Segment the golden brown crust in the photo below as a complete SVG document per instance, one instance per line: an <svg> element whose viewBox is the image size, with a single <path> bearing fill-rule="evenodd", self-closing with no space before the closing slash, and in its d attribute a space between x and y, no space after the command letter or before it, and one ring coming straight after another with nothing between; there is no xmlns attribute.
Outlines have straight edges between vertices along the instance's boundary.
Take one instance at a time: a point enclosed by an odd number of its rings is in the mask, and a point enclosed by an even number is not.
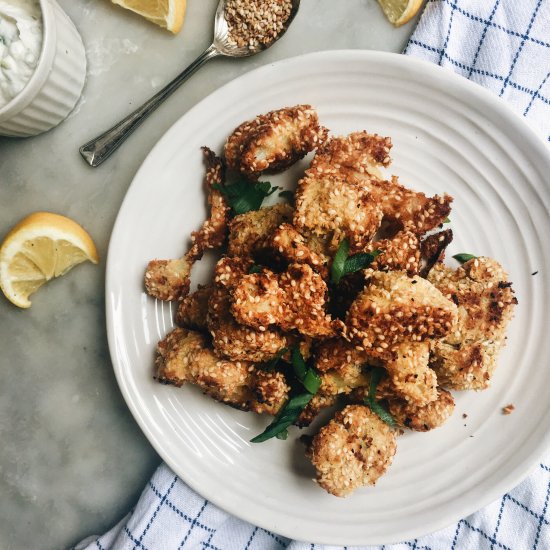
<svg viewBox="0 0 550 550"><path fill-rule="evenodd" d="M274 325L286 332L296 330L306 336L318 338L333 336L339 327L338 322L332 320L325 310L327 287L323 279L306 264L291 264L285 272L278 274L266 269L259 273L244 275L232 292L233 303L231 311L239 323L252 327L262 332Z"/></svg>
<svg viewBox="0 0 550 550"><path fill-rule="evenodd" d="M230 256L222 256L215 266L214 275L214 281L215 285L231 290L237 285L241 278L249 272L250 268L253 264L252 260L246 257Z"/></svg>
<svg viewBox="0 0 550 550"><path fill-rule="evenodd" d="M429 341L419 342L406 342L402 343L392 350L395 356L384 364L396 395L411 404L419 407L424 406L433 401L437 398L437 387L438 381L435 372L428 366L430 355L430 345Z"/></svg>
<svg viewBox="0 0 550 550"><path fill-rule="evenodd" d="M446 194L442 196L427 197L424 193L414 191L400 184L397 177L393 176L390 180L371 180L371 192L379 203L385 219L399 228L409 228L417 234L423 234L439 226L450 214L453 198Z"/></svg>
<svg viewBox="0 0 550 550"><path fill-rule="evenodd" d="M291 206L283 203L238 215L230 222L229 230L228 255L232 256L247 257L252 257L255 252L265 247L269 238L278 226L292 219L293 211Z"/></svg>
<svg viewBox="0 0 550 550"><path fill-rule="evenodd" d="M199 230L191 233L192 246L189 252L189 257L196 261L201 258L205 250L219 248L224 245L228 232L228 228L230 209L222 193L213 187L216 185L222 185L225 180L225 167L223 161L218 157L208 147L202 147L206 169L205 181L208 191L208 203L210 210L210 216L203 224Z"/></svg>
<svg viewBox="0 0 550 550"><path fill-rule="evenodd" d="M213 285L207 285L205 286L199 285L198 289L192 294L187 296L180 301L175 316L175 321L178 326L185 328L200 330L207 330L207 324L208 303L213 291Z"/></svg>
<svg viewBox="0 0 550 550"><path fill-rule="evenodd" d="M418 406L399 399L389 400L389 412L400 426L416 431L424 432L442 426L452 414L454 410L455 404L453 396L447 391L443 389L439 389L436 399L423 406Z"/></svg>
<svg viewBox="0 0 550 550"><path fill-rule="evenodd" d="M376 199L372 196L369 188L361 181L354 181L346 176L346 167L349 166L365 177L373 177L379 175L379 168L390 164L389 152L391 148L391 140L377 135L372 135L365 132L356 132L347 137L330 138L318 151L304 177L299 181L295 197L296 208L294 216L294 224L301 232L315 235L325 240L324 248L332 255L345 237L349 239L351 253L364 250L380 226L383 214Z"/></svg>
<svg viewBox="0 0 550 550"><path fill-rule="evenodd" d="M352 253L366 248L370 240L379 228L382 218L382 213L377 202L373 200L368 190L363 186L342 180L335 176L331 175L329 167L320 165L315 168L308 169L304 177L298 183L294 220L294 225L302 232L322 236L328 240L327 245L329 253L334 253L343 239L348 238Z"/></svg>
<svg viewBox="0 0 550 550"><path fill-rule="evenodd" d="M479 257L469 261L457 269L453 270L441 264L436 265L429 274L429 279L441 292L458 305L458 321L452 332L435 345L431 361L431 365L437 373L440 384L453 389L484 389L489 386L490 380L496 367L496 359L500 350L504 346L506 328L513 315L513 311L517 301L507 275L500 264L494 260L486 257Z"/></svg>
<svg viewBox="0 0 550 550"><path fill-rule="evenodd" d="M328 133L327 129L319 125L317 113L310 105L298 105L294 107L279 109L257 117L253 120L245 122L235 129L228 139L225 146L225 157L229 168L242 173L251 179L257 179L260 173L265 171L276 172L281 171L299 160L322 143L326 138Z"/></svg>
<svg viewBox="0 0 550 550"><path fill-rule="evenodd" d="M283 404L287 401L290 388L287 384L284 374L280 372L274 371L269 372L255 369L253 378L250 389L254 397L250 404L250 408L253 412L260 413L265 413L273 415L277 414Z"/></svg>
<svg viewBox="0 0 550 550"><path fill-rule="evenodd" d="M230 311L231 301L229 291L222 287L216 287L210 299L207 320L208 329L212 337L212 341L215 353L220 356L229 358L233 360L247 360L257 362L265 362L275 357L281 348L286 347L286 338L280 331L274 328L269 328L263 331L256 330L248 326L244 326L237 323Z"/></svg>
<svg viewBox="0 0 550 550"><path fill-rule="evenodd" d="M342 497L348 495L357 488L368 485L374 485L377 480L390 466L396 451L396 438L392 430L364 405L350 405L336 415L314 438L307 452L316 470L319 485L333 495Z"/></svg>
<svg viewBox="0 0 550 550"><path fill-rule="evenodd" d="M426 280L417 276L408 277L406 273L401 271L384 272L370 271L367 285L351 305L346 320L346 326L350 337L371 353L385 357L394 345L404 341L422 341L428 338L442 337L451 330L457 316L457 309L455 304L443 296L441 292Z"/></svg>
<svg viewBox="0 0 550 550"><path fill-rule="evenodd" d="M417 235L409 229L404 229L396 234L393 238L380 240L369 245L369 251L378 250L382 252L369 267L374 270L391 271L406 271L408 275L413 275L418 273L420 261L420 244Z"/></svg>
<svg viewBox="0 0 550 550"><path fill-rule="evenodd" d="M315 367L319 372L344 369L347 367L359 366L368 363L372 358L362 347L357 345L342 338L333 338L319 342L314 351Z"/></svg>
<svg viewBox="0 0 550 550"><path fill-rule="evenodd" d="M322 278L326 279L328 275L327 259L308 248L305 238L289 223L284 223L275 229L268 241L267 246L273 257L282 259L287 263L306 264L313 268L313 270L320 274Z"/></svg>
<svg viewBox="0 0 550 550"><path fill-rule="evenodd" d="M256 369L253 364L245 361L227 361L216 356L208 346L207 338L200 333L180 328L176 328L157 344L156 377L160 382L177 386L189 383L199 386L204 392L217 400L243 410L250 410L260 413L276 414L287 400L289 388L282 373L265 373Z"/></svg>
<svg viewBox="0 0 550 550"><path fill-rule="evenodd" d="M164 301L172 301L184 296L189 292L190 284L190 274L192 266L192 262L185 258L174 260L151 260L148 264L145 273L144 281L146 290L149 295L157 299Z"/></svg>

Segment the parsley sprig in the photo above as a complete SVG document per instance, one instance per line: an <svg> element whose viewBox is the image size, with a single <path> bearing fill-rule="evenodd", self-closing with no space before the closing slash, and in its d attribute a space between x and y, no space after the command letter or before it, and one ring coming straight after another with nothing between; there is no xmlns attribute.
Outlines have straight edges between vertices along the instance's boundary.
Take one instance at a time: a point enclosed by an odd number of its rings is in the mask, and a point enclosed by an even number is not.
<svg viewBox="0 0 550 550"><path fill-rule="evenodd" d="M349 255L349 242L347 238L342 240L334 257L331 269L331 281L334 285L338 285L340 281L344 276L364 269L370 265L379 254L383 253L379 250L375 250L369 253L360 253L350 256Z"/></svg>
<svg viewBox="0 0 550 550"><path fill-rule="evenodd" d="M272 187L270 182L260 182L254 183L242 179L228 185L214 184L212 187L222 193L235 214L242 214L254 210L258 210L261 206L265 198L269 196L280 188L277 186Z"/></svg>
<svg viewBox="0 0 550 550"><path fill-rule="evenodd" d="M275 437L279 439L286 439L288 435L287 429L298 420L299 416L320 388L321 384L321 380L315 370L307 365L297 345L292 349L291 358L293 370L296 377L306 389L306 393L301 393L292 397L279 412L271 423L262 433L250 440L253 443L260 443ZM288 350L284 347L277 355L279 360Z"/></svg>
<svg viewBox="0 0 550 550"><path fill-rule="evenodd" d="M379 367L372 369L368 395L365 397L364 401L367 406L387 424L392 427L396 427L396 422L392 415L376 400L376 393L377 387L380 381L385 375L385 370Z"/></svg>
<svg viewBox="0 0 550 550"><path fill-rule="evenodd" d="M460 253L452 256L452 257L460 263L463 264L468 261L477 257L477 256L467 253Z"/></svg>

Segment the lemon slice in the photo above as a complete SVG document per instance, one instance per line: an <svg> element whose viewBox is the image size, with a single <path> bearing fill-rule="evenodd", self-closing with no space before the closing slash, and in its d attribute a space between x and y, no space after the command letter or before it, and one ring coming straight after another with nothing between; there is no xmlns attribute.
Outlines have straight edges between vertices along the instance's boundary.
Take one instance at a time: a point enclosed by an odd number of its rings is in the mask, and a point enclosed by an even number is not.
<svg viewBox="0 0 550 550"><path fill-rule="evenodd" d="M412 19L418 12L423 4L423 0L378 0L379 3L387 19L396 27L403 25Z"/></svg>
<svg viewBox="0 0 550 550"><path fill-rule="evenodd" d="M46 212L37 212L26 217L13 227L4 240L0 248L0 288L11 302L20 308L28 308L31 304L28 297L50 279L63 275L76 265L87 260L98 264L98 255L95 246L89 234L77 223L66 217Z"/></svg>
<svg viewBox="0 0 550 550"><path fill-rule="evenodd" d="M144 17L154 23L170 31L175 34L180 31L184 20L186 9L186 0L110 0L115 4L132 11Z"/></svg>

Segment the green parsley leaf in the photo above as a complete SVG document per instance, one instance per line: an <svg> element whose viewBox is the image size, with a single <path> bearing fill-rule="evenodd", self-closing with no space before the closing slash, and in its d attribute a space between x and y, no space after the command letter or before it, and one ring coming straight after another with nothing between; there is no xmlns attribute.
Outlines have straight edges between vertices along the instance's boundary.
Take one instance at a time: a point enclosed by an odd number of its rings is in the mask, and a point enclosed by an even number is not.
<svg viewBox="0 0 550 550"><path fill-rule="evenodd" d="M316 394L319 389L321 385L321 380L318 374L314 370L310 368L307 372L302 382L306 390L312 394Z"/></svg>
<svg viewBox="0 0 550 550"><path fill-rule="evenodd" d="M340 280L344 275L345 262L348 256L349 250L349 242L347 238L344 238L340 243L337 251L334 257L333 262L331 268L331 282L336 285L340 282Z"/></svg>
<svg viewBox="0 0 550 550"><path fill-rule="evenodd" d="M379 383L385 374L385 369L378 367L372 370L370 379L369 390L367 398L370 401L375 401L377 387Z"/></svg>
<svg viewBox="0 0 550 550"><path fill-rule="evenodd" d="M396 422L392 415L387 411L384 408L380 403L376 401L376 390L380 381L385 375L385 370L379 367L371 370L371 376L368 395L364 399L365 404L376 414L380 417L380 419L390 426L395 428Z"/></svg>
<svg viewBox="0 0 550 550"><path fill-rule="evenodd" d="M447 219L446 217L444 221L443 219L443 222L444 224L451 223L451 221L449 217L447 217Z"/></svg>
<svg viewBox="0 0 550 550"><path fill-rule="evenodd" d="M305 361L300 351L299 346L295 346L292 350L291 360L295 375L309 393L314 394L317 392L321 385L321 379L315 370L307 366Z"/></svg>
<svg viewBox="0 0 550 550"><path fill-rule="evenodd" d="M254 210L258 210L261 206L264 199L280 188L278 186L272 187L269 182L264 182L252 183L243 179L228 185L224 185L214 184L212 187L222 193L230 206L236 214L242 214Z"/></svg>
<svg viewBox="0 0 550 550"><path fill-rule="evenodd" d="M275 437L278 439L282 440L286 440L287 439L289 434L287 429L286 429L281 432L277 433Z"/></svg>
<svg viewBox="0 0 550 550"><path fill-rule="evenodd" d="M374 413L379 416L380 419L391 427L396 427L397 425L395 420L391 414L378 402L372 401L367 404Z"/></svg>
<svg viewBox="0 0 550 550"><path fill-rule="evenodd" d="M335 255L333 261L331 268L331 282L336 285L338 285L342 277L366 268L373 262L376 257L382 253L380 250L375 250L369 253L358 253L348 257L349 251L349 242L347 238L344 238L341 242Z"/></svg>
<svg viewBox="0 0 550 550"><path fill-rule="evenodd" d="M375 250L370 253L359 253L349 257L345 260L344 269L344 275L346 275L364 269L370 265L379 254L383 253L379 250Z"/></svg>
<svg viewBox="0 0 550 550"><path fill-rule="evenodd" d="M248 274L254 274L259 273L262 271L262 267L258 265L254 264L249 268Z"/></svg>
<svg viewBox="0 0 550 550"><path fill-rule="evenodd" d="M284 433L298 418L306 406L313 397L313 394L309 393L305 393L292 397L285 405L266 429L262 433L250 440L253 443L260 443Z"/></svg>
<svg viewBox="0 0 550 550"><path fill-rule="evenodd" d="M294 200L294 194L292 191L288 190L284 190L280 192L279 192L278 196L283 198L291 202Z"/></svg>
<svg viewBox="0 0 550 550"><path fill-rule="evenodd" d="M468 253L458 253L460 254L453 255L453 258L457 260L459 263L463 264L468 261L474 258L476 258L476 256Z"/></svg>
<svg viewBox="0 0 550 550"><path fill-rule="evenodd" d="M295 346L292 350L291 360L295 375L302 382L307 373L307 367L303 357L300 351L299 346Z"/></svg>

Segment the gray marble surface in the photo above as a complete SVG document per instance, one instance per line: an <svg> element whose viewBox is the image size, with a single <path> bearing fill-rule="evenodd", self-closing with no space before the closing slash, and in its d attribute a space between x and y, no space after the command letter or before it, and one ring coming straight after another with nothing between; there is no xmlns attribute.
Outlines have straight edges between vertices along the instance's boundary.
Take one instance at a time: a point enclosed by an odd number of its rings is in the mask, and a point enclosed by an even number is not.
<svg viewBox="0 0 550 550"><path fill-rule="evenodd" d="M190 62L209 44L216 0L189 0L184 29L175 37L105 0L59 0L82 34L88 56L88 76L82 99L68 119L54 130L29 140L0 138L0 238L23 216L37 210L53 211L75 218L91 233L100 251L101 265L83 264L66 276L45 286L34 296L31 310L19 310L0 296L0 549L66 549L87 535L106 531L131 508L160 459L135 424L120 394L112 370L106 337L104 302L104 274L109 238L122 199L144 157L168 128L192 106L221 85L255 67L304 52L344 48L401 51L416 22L395 30L384 18L375 0L305 0L288 34L269 51L248 60L214 60L193 77L104 165L92 170L79 158L77 147L132 110Z"/></svg>

